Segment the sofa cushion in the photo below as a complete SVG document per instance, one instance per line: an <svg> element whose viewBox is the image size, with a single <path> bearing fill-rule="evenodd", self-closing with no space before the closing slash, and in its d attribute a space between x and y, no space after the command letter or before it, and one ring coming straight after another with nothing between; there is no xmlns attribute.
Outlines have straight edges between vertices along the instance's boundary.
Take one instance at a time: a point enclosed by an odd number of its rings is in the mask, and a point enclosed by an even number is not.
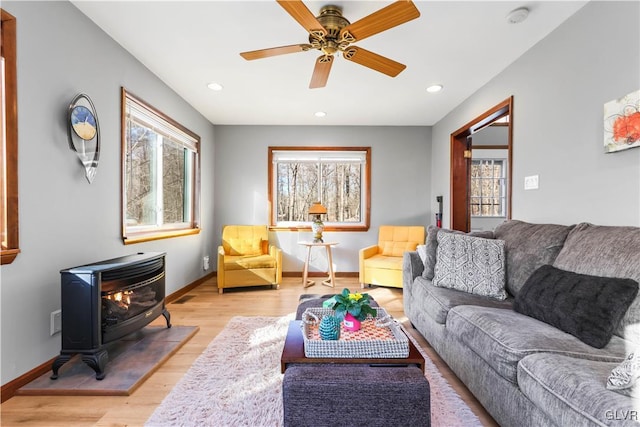
<svg viewBox="0 0 640 427"><path fill-rule="evenodd" d="M598 226L586 223L580 223L569 234L562 250L553 264L557 268L583 274L611 277L630 278L640 283L640 227L608 226ZM634 301L618 327L616 334L640 344L640 295Z"/></svg>
<svg viewBox="0 0 640 427"><path fill-rule="evenodd" d="M276 268L276 259L270 255L258 255L256 256L226 256L224 259L224 266L225 270L242 270L246 269L269 268Z"/></svg>
<svg viewBox="0 0 640 427"><path fill-rule="evenodd" d="M546 264L552 264L562 247L572 226L549 224L533 224L516 220L510 220L498 226L494 232L495 238L505 241L506 273L506 288L512 295L516 296L522 286L531 274L539 267Z"/></svg>
<svg viewBox="0 0 640 427"><path fill-rule="evenodd" d="M501 300L506 299L505 282L505 272L504 243L498 240L488 239L453 233L439 233L438 237L437 260L433 282L434 286L450 288L479 295L487 296Z"/></svg>
<svg viewBox="0 0 640 427"><path fill-rule="evenodd" d="M573 358L555 354L542 353L524 357L518 366L518 383L522 392L538 407L545 412L560 426L638 426L639 411L632 398L607 390L605 386L607 376L616 363Z"/></svg>
<svg viewBox="0 0 640 427"><path fill-rule="evenodd" d="M545 265L536 270L524 284L514 302L514 310L554 326L576 337L593 347L602 348L608 343L626 311L638 293L638 283L633 280L593 276L570 272L556 268L550 265Z"/></svg>
<svg viewBox="0 0 640 427"><path fill-rule="evenodd" d="M434 276L434 271L436 262L438 241L437 237L439 233L463 233L459 231L439 228L430 224L427 228L427 236L425 242L424 255L421 254L421 258L423 258L424 268L422 275L425 279L432 280ZM487 238L494 238L494 234L493 231L475 231L468 234L478 237Z"/></svg>
<svg viewBox="0 0 640 427"><path fill-rule="evenodd" d="M486 307L505 308L511 308L513 301L512 297L502 300L486 297L452 289L433 286L432 282L421 277L417 277L412 287L414 292L412 304L419 304L419 310L426 313L439 324L445 324L447 315L452 308L461 305L473 305Z"/></svg>
<svg viewBox="0 0 640 427"><path fill-rule="evenodd" d="M446 325L447 330L468 346L506 380L516 384L518 362L524 357L534 353L545 352L569 355L577 358L619 362L625 357L625 340L615 336L611 340L602 350L588 345L576 338L548 324L508 309L480 307L467 305L452 308L447 316Z"/></svg>

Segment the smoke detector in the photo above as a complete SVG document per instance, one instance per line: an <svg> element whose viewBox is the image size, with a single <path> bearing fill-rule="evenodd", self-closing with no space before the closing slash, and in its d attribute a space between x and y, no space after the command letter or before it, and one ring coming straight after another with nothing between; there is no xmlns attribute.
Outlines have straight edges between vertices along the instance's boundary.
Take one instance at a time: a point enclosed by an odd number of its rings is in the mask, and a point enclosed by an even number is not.
<svg viewBox="0 0 640 427"><path fill-rule="evenodd" d="M507 22L511 24L515 24L523 22L528 16L529 12L529 9L525 7L521 7L514 10L508 13L506 17Z"/></svg>

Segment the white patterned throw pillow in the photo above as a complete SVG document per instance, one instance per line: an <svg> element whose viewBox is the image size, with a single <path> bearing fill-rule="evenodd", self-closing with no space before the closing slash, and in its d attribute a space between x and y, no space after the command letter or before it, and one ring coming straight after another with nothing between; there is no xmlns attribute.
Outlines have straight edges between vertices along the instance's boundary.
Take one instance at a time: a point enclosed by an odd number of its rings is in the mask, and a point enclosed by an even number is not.
<svg viewBox="0 0 640 427"><path fill-rule="evenodd" d="M504 241L477 237L462 234L450 233L437 233L438 245L434 276L432 283L435 286L449 288L502 300L507 297L505 289L505 262Z"/></svg>
<svg viewBox="0 0 640 427"><path fill-rule="evenodd" d="M640 353L631 352L622 363L614 368L608 378L606 388L613 391L629 396L635 395L636 384L640 375Z"/></svg>

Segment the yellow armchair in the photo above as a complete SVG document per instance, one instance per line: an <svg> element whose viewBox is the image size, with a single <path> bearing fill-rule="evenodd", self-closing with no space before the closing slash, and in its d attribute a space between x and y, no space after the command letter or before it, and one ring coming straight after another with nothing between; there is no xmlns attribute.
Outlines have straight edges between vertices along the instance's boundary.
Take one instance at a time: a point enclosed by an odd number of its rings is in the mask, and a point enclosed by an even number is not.
<svg viewBox="0 0 640 427"><path fill-rule="evenodd" d="M223 227L222 236L222 244L218 248L218 258L217 281L219 293L222 294L225 288L241 287L261 285L268 285L275 286L277 290L282 280L282 250L273 245L269 245L267 225L228 225Z"/></svg>
<svg viewBox="0 0 640 427"><path fill-rule="evenodd" d="M359 279L362 288L370 284L392 287L402 287L402 259L404 251L415 251L417 246L425 242L425 228L421 226L396 226L384 225L379 228L378 244L364 248L359 251Z"/></svg>

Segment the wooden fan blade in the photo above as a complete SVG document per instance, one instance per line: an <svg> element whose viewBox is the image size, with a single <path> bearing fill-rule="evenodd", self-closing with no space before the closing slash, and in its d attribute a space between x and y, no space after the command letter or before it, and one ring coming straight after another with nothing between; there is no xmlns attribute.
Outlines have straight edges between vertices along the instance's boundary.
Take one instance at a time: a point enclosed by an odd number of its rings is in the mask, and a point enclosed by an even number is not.
<svg viewBox="0 0 640 427"><path fill-rule="evenodd" d="M245 52L239 53L243 58L247 60L252 60L270 57L280 55L299 52L310 50L311 46L307 44L297 44L295 45L291 45L271 48Z"/></svg>
<svg viewBox="0 0 640 427"><path fill-rule="evenodd" d="M351 43L355 42L402 24L419 17L420 13L412 1L405 0L399 0L343 28L340 34L342 38Z"/></svg>
<svg viewBox="0 0 640 427"><path fill-rule="evenodd" d="M321 55L316 61L316 65L315 65L309 88L318 88L325 87L328 79L329 75L333 62L333 56L327 55Z"/></svg>
<svg viewBox="0 0 640 427"><path fill-rule="evenodd" d="M305 5L301 0L277 0L278 4L283 8L301 25L310 33L323 38L327 33L326 29L320 23L309 9Z"/></svg>
<svg viewBox="0 0 640 427"><path fill-rule="evenodd" d="M354 46L349 46L343 53L344 58L351 61L372 69L392 77L396 76L406 68L405 65L397 62L385 57L362 48Z"/></svg>

